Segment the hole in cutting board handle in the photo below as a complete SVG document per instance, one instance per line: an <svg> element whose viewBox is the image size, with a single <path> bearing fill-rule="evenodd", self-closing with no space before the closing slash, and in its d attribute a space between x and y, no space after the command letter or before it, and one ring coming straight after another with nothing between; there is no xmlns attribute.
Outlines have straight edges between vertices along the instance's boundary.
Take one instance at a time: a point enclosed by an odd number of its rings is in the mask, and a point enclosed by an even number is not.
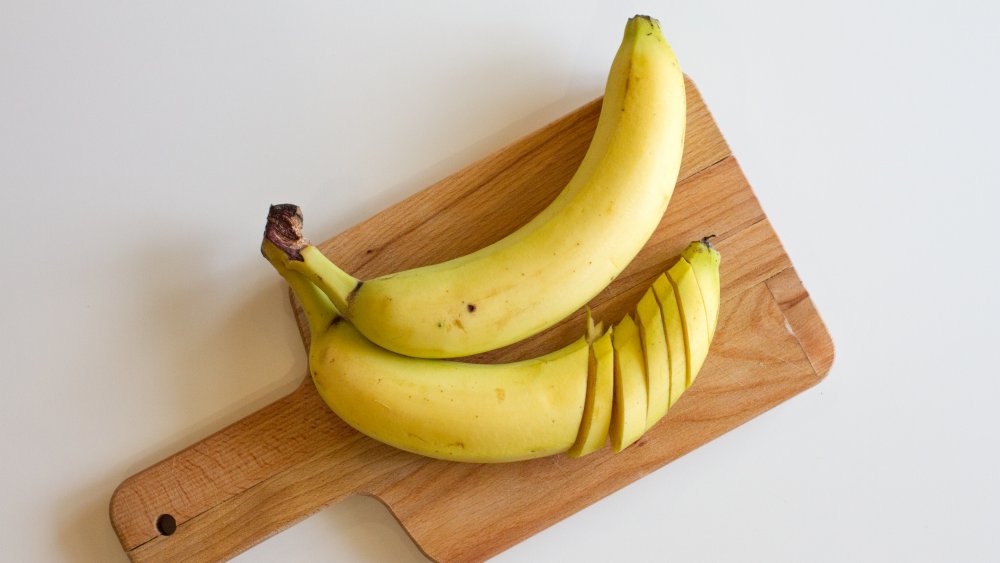
<svg viewBox="0 0 1000 563"><path fill-rule="evenodd" d="M176 520L171 514L161 514L156 521L156 528L163 536L171 536L176 530Z"/></svg>

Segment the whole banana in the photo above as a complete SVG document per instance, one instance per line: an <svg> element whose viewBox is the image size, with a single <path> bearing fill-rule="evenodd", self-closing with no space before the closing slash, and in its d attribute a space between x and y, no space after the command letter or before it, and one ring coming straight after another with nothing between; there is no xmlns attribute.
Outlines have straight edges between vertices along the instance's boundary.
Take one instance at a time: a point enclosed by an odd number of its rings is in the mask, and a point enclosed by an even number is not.
<svg viewBox="0 0 1000 563"><path fill-rule="evenodd" d="M637 322L627 316L617 327L604 333L589 320L586 335L562 349L540 357L507 364L475 364L448 360L415 358L394 353L374 344L340 316L330 297L308 277L293 269L287 254L265 238L261 251L289 284L307 314L311 336L309 359L311 377L323 399L345 422L370 437L406 451L441 459L469 462L506 462L540 457L566 452L575 458L603 448L609 436L615 452L625 448L662 417L695 377L687 372L704 361L704 357L687 357L687 348L669 349L669 337L655 339L665 354L680 361L680 383L663 371L664 361L657 361L659 375L649 372L640 334L680 330L687 325L675 308L670 319L664 314L637 313ZM704 275L691 277L696 285L700 279L718 279L718 252L699 240L700 251L685 250L693 261L677 260ZM700 307L702 320L708 308L718 312L719 296L717 284L682 299L687 311ZM648 391L666 385L670 391ZM707 354L707 346L694 349ZM650 323L662 323L659 327L643 326ZM651 397L662 404L649 405ZM669 381L652 381L655 376Z"/></svg>
<svg viewBox="0 0 1000 563"><path fill-rule="evenodd" d="M579 169L559 196L533 220L505 238L468 255L450 261L362 281L341 270L301 237L301 214L292 206L272 207L273 222L284 222L283 235L271 241L290 258L289 268L308 277L328 294L334 305L359 332L378 345L401 354L424 358L444 358L464 356L502 347L542 331L572 313L606 287L636 255L656 228L669 202L678 175L684 139L686 112L684 79L674 54L662 35L658 21L645 16L630 18L619 50L612 65L597 130Z"/></svg>

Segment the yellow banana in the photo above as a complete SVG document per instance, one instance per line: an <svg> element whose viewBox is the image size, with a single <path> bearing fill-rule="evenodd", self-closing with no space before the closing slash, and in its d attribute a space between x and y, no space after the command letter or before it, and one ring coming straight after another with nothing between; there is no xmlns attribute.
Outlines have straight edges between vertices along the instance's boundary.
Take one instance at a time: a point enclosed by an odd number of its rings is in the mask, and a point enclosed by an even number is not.
<svg viewBox="0 0 1000 563"><path fill-rule="evenodd" d="M289 284L306 312L311 334L309 357L310 373L320 395L338 416L364 434L400 449L435 458L471 462L501 462L527 459L562 453L577 457L601 449L610 435L613 451L620 451L638 439L652 424L647 413L666 411L666 399L662 391L650 392L649 357L661 354L658 350L645 351L640 329L629 315L605 334L588 319L587 335L555 352L533 359L494 365L408 357L374 345L340 315L330 298L310 279L292 268L287 254L265 238L261 251ZM637 312L641 323L662 322L667 328L671 317L680 325L686 325L679 312L655 314L648 309L653 302L648 291ZM705 358L688 358L681 345L681 374L688 364L699 367ZM669 347L669 337L645 337L648 344ZM718 294L707 293L706 303L718 304ZM717 257L703 262L706 269L719 264ZM681 393L689 384L683 378L679 387L669 391ZM672 297L675 291L668 281L666 287Z"/></svg>
<svg viewBox="0 0 1000 563"><path fill-rule="evenodd" d="M670 383L669 406L673 406L687 388L687 354L685 346L684 332L676 295L665 273L660 275L654 283L652 288L660 306L667 346L670 377Z"/></svg>
<svg viewBox="0 0 1000 563"><path fill-rule="evenodd" d="M668 412L670 392L670 376L667 344L661 310L651 287L637 305L636 312L642 345L645 367L648 405L646 419L646 429L650 428Z"/></svg>
<svg viewBox="0 0 1000 563"><path fill-rule="evenodd" d="M607 286L635 256L658 225L673 192L681 160L686 116L685 87L681 70L655 19L640 16L630 19L609 76L603 107L594 139L578 171L560 195L532 221L500 241L458 259L362 281L341 270L301 237L301 216L293 205L272 207L272 222L282 225L274 230L282 235L270 240L291 259L288 268L305 275L326 293L337 309L366 337L384 348L413 357L442 358L463 356L498 348L542 331L572 313Z"/></svg>
<svg viewBox="0 0 1000 563"><path fill-rule="evenodd" d="M719 300L709 298L720 294L720 268L721 254L708 243L710 237L706 237L701 244L691 244L685 250L682 255L690 264L702 294L705 296L704 303L710 343L717 325L719 310Z"/></svg>
<svg viewBox="0 0 1000 563"><path fill-rule="evenodd" d="M702 294L690 264L685 258L681 257L674 266L668 270L667 277L675 292L679 309L684 338L687 361L687 368L685 378L685 386L689 387L693 382L707 355L710 337L708 331L708 326Z"/></svg>
<svg viewBox="0 0 1000 563"><path fill-rule="evenodd" d="M614 370L614 405L610 427L611 449L618 453L640 438L646 429L647 396L646 387L646 379L640 339L636 325L630 316L626 315L614 329L613 336L613 343L615 351Z"/></svg>
<svg viewBox="0 0 1000 563"><path fill-rule="evenodd" d="M287 256L267 241L262 250L287 281L306 312L310 324L311 338L309 357L310 373L320 395L331 409L353 428L391 446L434 458L470 462L492 462L515 461L566 452L572 447L579 433L587 391L589 347L585 337L560 350L538 358L501 365L478 364L403 356L374 345L338 314L327 296L301 274L288 268Z"/></svg>
<svg viewBox="0 0 1000 563"><path fill-rule="evenodd" d="M607 440L612 413L614 390L614 351L612 341L612 330L609 330L591 344L591 365L588 380L587 395L580 432L574 445L567 454L573 457L580 457L603 448Z"/></svg>

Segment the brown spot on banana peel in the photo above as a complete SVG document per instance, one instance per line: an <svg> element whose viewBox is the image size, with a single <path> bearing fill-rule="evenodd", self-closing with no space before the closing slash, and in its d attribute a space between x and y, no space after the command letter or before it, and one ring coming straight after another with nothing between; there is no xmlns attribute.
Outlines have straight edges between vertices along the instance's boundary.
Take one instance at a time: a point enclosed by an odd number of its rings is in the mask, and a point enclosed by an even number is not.
<svg viewBox="0 0 1000 563"><path fill-rule="evenodd" d="M355 286L347 295L345 299L346 303L350 306L356 297L358 293L364 284L364 280L359 280Z"/></svg>

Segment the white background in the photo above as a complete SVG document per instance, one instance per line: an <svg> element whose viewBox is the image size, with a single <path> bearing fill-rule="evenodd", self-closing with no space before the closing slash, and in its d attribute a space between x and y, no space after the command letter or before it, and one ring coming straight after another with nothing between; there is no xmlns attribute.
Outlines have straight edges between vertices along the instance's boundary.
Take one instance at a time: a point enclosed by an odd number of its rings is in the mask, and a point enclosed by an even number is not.
<svg viewBox="0 0 1000 563"><path fill-rule="evenodd" d="M65 2L5 0L0 4L0 273L0 359L4 368L0 398L0 546L9 561L124 561L106 512L111 491L125 477L288 393L305 374L305 360L280 281L257 252L268 203L290 201L302 205L315 239L332 235L600 94L625 18L639 11L660 18L685 70L696 80L833 335L839 353L831 374L821 385L507 551L498 561L982 561L999 559L1000 481L997 350L1000 276L996 257L999 34L997 3L859 2L615 2L373 3L338 6L331 2ZM239 561L418 561L423 558L376 500L347 499L250 550Z"/></svg>

